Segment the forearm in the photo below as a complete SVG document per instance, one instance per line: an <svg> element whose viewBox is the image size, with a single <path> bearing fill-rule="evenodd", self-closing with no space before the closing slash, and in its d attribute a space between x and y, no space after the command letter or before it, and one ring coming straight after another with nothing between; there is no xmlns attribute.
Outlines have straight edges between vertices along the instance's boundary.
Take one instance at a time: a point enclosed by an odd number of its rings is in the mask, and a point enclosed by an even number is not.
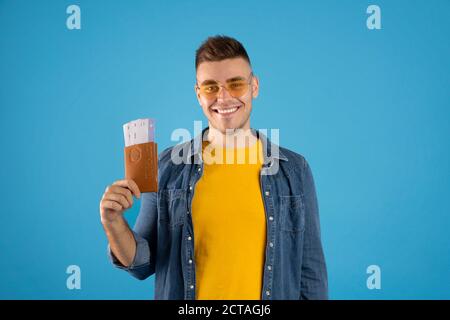
<svg viewBox="0 0 450 320"><path fill-rule="evenodd" d="M136 254L136 241L130 228L124 218L120 218L113 222L104 222L103 227L107 236L111 250L114 255L120 262L120 263L126 267L129 267L133 262L134 258Z"/></svg>

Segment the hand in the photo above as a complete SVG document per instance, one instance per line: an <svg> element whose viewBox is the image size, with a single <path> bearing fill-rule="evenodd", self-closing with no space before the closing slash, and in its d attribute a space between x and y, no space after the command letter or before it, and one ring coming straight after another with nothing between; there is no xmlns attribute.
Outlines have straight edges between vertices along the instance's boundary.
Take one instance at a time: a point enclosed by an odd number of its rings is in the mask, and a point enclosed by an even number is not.
<svg viewBox="0 0 450 320"><path fill-rule="evenodd" d="M102 224L109 223L113 223L123 218L124 211L132 207L133 203L133 195L139 199L141 194L137 184L133 180L129 179L125 179L116 181L111 185L106 188L100 202L100 212L101 220Z"/></svg>

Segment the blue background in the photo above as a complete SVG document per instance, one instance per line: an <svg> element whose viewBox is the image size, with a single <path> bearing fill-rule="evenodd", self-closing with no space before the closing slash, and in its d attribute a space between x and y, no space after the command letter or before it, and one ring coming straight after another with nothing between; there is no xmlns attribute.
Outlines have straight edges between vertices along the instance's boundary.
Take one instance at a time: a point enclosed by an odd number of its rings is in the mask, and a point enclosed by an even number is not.
<svg viewBox="0 0 450 320"><path fill-rule="evenodd" d="M312 166L319 199L323 241L328 267L331 299L450 299L449 174L450 1L233 1L0 1L0 77L1 135L0 298L53 299L153 299L154 276L142 282L111 266L106 254L106 240L99 218L99 201L106 186L123 176L123 143L122 124L137 118L152 117L157 120L157 138L160 150L174 144L169 137L175 128L187 128L193 135L193 120L205 120L192 90L195 80L194 51L208 35L225 34L236 38L244 44L252 60L254 72L260 79L260 95L254 102L251 125L255 128L280 128L280 144L304 155ZM381 6L382 30L368 30L366 9L371 3ZM381 290L368 290L366 268L373 264L380 265L382 274ZM68 30L66 7L75 3L81 7L81 30ZM66 269L71 263L81 267L81 290L68 290ZM126 215L133 226L139 206L138 202Z"/></svg>

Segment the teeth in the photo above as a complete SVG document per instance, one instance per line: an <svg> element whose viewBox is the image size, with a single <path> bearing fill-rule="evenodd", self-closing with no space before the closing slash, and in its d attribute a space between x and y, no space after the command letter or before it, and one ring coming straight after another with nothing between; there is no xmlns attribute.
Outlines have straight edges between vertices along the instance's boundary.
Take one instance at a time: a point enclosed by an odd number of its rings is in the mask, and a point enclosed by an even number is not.
<svg viewBox="0 0 450 320"><path fill-rule="evenodd" d="M239 108L237 107L232 107L234 108L222 109L215 109L219 112L217 113L224 114L231 113L236 111Z"/></svg>

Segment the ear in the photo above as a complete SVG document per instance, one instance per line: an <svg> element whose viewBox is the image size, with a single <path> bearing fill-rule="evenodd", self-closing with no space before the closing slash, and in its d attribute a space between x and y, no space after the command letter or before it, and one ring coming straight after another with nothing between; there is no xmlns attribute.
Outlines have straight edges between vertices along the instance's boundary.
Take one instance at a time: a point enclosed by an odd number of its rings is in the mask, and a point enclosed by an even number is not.
<svg viewBox="0 0 450 320"><path fill-rule="evenodd" d="M256 99L259 93L259 81L258 77L254 75L252 78L252 83L251 81L252 89L252 97Z"/></svg>
<svg viewBox="0 0 450 320"><path fill-rule="evenodd" d="M200 98L199 89L198 90L197 85L194 85L194 90L199 104L201 107L201 102Z"/></svg>

